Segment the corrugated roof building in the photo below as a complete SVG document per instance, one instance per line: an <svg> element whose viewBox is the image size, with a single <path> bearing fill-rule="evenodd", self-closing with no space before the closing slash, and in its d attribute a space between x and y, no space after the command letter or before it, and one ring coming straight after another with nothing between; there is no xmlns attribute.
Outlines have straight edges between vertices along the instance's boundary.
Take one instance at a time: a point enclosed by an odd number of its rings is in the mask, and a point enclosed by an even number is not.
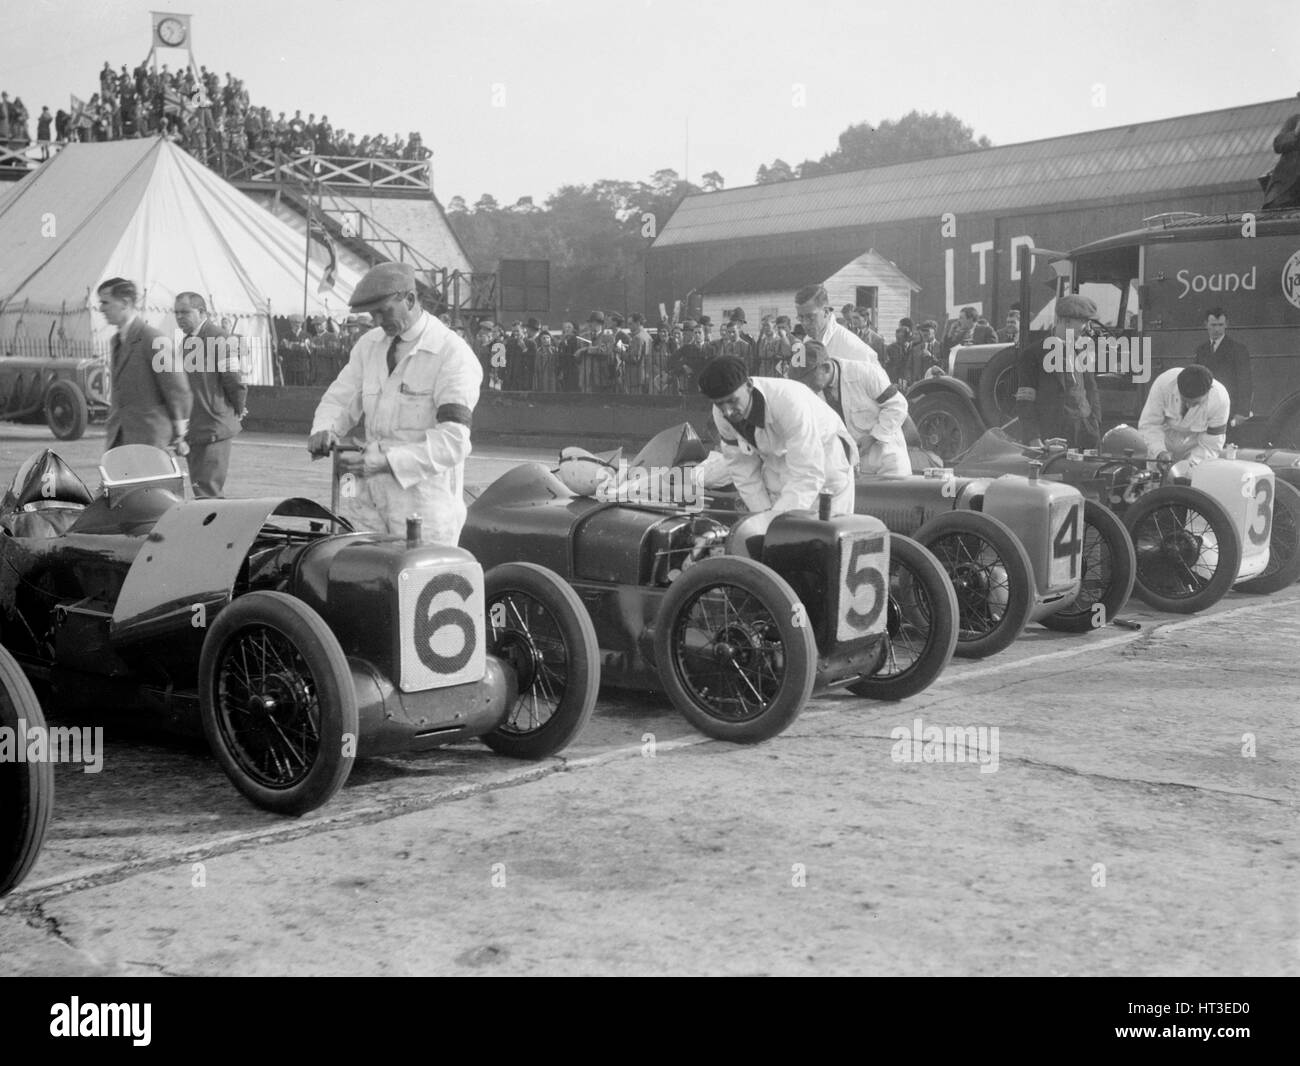
<svg viewBox="0 0 1300 1066"><path fill-rule="evenodd" d="M871 247L920 284L913 312L938 317L969 303L999 317L1016 297L1015 248L1018 242L1063 249L1140 225L1143 218L1165 211L1186 210L1210 213L1257 208L1262 198L1256 179L1274 166L1273 137L1300 105L1294 98L778 184L738 188L685 198L658 235L647 259L647 303L672 302L709 285L719 273L751 260L805 256L852 257Z"/></svg>

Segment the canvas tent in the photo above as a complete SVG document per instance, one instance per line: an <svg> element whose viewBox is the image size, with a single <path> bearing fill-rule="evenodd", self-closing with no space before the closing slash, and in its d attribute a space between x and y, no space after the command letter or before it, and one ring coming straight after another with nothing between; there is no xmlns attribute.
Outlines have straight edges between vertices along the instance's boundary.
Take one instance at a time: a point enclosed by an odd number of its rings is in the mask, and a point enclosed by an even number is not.
<svg viewBox="0 0 1300 1066"><path fill-rule="evenodd" d="M273 329L270 318L304 311L304 237L169 141L153 138L69 146L0 199L0 355L107 355L113 330L99 312L94 290L104 279L117 276L133 280L141 290L140 307L147 321L166 332L176 328L171 311L176 293L188 290L202 294L215 318L228 317L251 357L250 383L272 384ZM329 254L314 240L311 261L306 267L307 314L342 318L359 275L340 262L333 289L317 294Z"/></svg>

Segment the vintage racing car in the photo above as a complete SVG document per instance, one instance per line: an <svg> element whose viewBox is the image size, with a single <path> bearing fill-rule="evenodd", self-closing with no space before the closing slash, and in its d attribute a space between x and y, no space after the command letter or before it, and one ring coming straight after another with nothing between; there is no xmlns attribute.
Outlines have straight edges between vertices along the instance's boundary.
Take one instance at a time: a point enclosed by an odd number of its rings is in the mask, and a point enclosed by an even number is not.
<svg viewBox="0 0 1300 1066"><path fill-rule="evenodd" d="M15 889L30 870L38 855L49 823L53 800L53 765L48 759L28 760L26 749L18 750L37 731L46 729L40 705L30 683L13 657L0 646L0 897Z"/></svg>
<svg viewBox="0 0 1300 1066"><path fill-rule="evenodd" d="M556 575L518 563L487 572L464 549L421 545L416 529L407 537L331 531L343 521L316 502L299 498L185 500L185 477L172 457L150 446L130 445L105 452L100 469L102 488L94 497L58 455L43 450L23 464L0 508L0 642L59 704L104 712L124 708L151 710L183 729L201 727L220 765L244 796L268 810L297 816L324 803L344 784L356 756L430 748L478 736L497 752L524 758L542 758L564 747L590 718L599 685L599 665L591 623L576 596Z"/></svg>
<svg viewBox="0 0 1300 1066"><path fill-rule="evenodd" d="M57 439L74 440L82 437L89 422L103 422L108 414L111 377L104 359L52 355L48 356L8 356L0 359L0 419L22 422L45 422Z"/></svg>
<svg viewBox="0 0 1300 1066"><path fill-rule="evenodd" d="M1068 487L1023 476L963 478L944 468L931 468L922 475L898 477L863 475L857 479L855 510L882 520L892 533L913 538L933 554L950 577L959 606L958 656L973 658L987 657L1007 648L1032 620L1065 633L1091 630L1090 603L1081 599L1082 495ZM708 453L701 443L701 476L709 487L709 514L731 512L742 506L726 477L719 453ZM700 440L688 424L669 431ZM1129 588L1118 583L1114 591L1126 601Z"/></svg>
<svg viewBox="0 0 1300 1066"><path fill-rule="evenodd" d="M959 474L988 476L1039 468L1044 479L1059 480L1079 488L1090 501L1089 522L1097 523L1098 541L1089 541L1088 550L1099 549L1104 537L1098 508L1105 507L1121 518L1136 551L1135 589L1137 596L1158 609L1187 614L1216 603L1232 586L1246 592L1269 593L1287 586L1300 577L1300 493L1264 464L1223 457L1193 465L1184 478L1172 464L1134 457L1146 447L1128 426L1118 427L1108 432L1099 451L1076 452L1057 445L1035 450L1019 443L1003 430L989 430L956 465Z"/></svg>
<svg viewBox="0 0 1300 1066"><path fill-rule="evenodd" d="M901 699L926 689L950 662L956 639L956 604L950 583L932 556L909 538L891 535L881 521L860 515L825 518L801 512L777 515L702 514L691 501L670 501L671 492L617 493L605 500L575 493L541 463L516 467L483 490L471 504L460 543L487 565L526 557L566 576L591 614L599 638L603 681L611 686L666 692L677 709L705 735L735 742L756 742L778 734L796 718L814 689L843 685L856 694L882 699Z"/></svg>

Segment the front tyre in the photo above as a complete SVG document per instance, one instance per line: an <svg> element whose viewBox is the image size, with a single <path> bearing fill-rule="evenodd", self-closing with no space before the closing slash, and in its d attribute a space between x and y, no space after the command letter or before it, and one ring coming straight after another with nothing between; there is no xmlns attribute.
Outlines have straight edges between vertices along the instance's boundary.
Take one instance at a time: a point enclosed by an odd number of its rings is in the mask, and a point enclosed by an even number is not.
<svg viewBox="0 0 1300 1066"><path fill-rule="evenodd" d="M0 760L0 896L7 894L23 880L35 862L47 831L53 804L53 766L50 760L30 761L7 758ZM30 683L11 654L0 646L0 725L12 737L46 727L41 707Z"/></svg>
<svg viewBox="0 0 1300 1066"><path fill-rule="evenodd" d="M1300 491L1279 477L1274 482L1274 496L1272 504L1272 522L1269 543L1269 561L1264 571L1255 577L1239 583L1234 588L1248 593L1269 594L1288 587L1300 578Z"/></svg>
<svg viewBox="0 0 1300 1066"><path fill-rule="evenodd" d="M811 625L795 592L781 576L754 560L738 557L715 557L694 564L673 582L661 605L654 633L655 658L661 681L672 702L690 723L712 739L751 744L779 734L794 721L811 695L816 677L817 652Z"/></svg>
<svg viewBox="0 0 1300 1066"><path fill-rule="evenodd" d="M1160 610L1185 614L1202 610L1219 601L1235 583L1241 562L1241 539L1227 511L1207 493L1187 486L1163 486L1141 496L1124 514L1124 523L1134 544L1136 562L1134 592L1141 600Z"/></svg>
<svg viewBox="0 0 1300 1066"><path fill-rule="evenodd" d="M600 682L598 641L589 614L574 590L552 571L533 564L512 563L495 566L485 574L485 605L490 636L488 651L512 665L518 684L518 696L500 725L481 739L496 752L515 758L541 760L565 748L582 731L594 710Z"/></svg>
<svg viewBox="0 0 1300 1066"><path fill-rule="evenodd" d="M958 632L958 604L953 586L942 566L928 550L911 538L891 533L889 539L890 563L888 618L881 665L871 676L847 686L849 691L863 697L885 700L902 700L925 690L944 670L954 654Z"/></svg>
<svg viewBox="0 0 1300 1066"><path fill-rule="evenodd" d="M350 668L335 636L317 613L300 600L279 592L255 591L239 598L221 612L204 640L199 665L200 707L204 734L215 757L238 790L259 807L281 814L299 816L325 804L342 786L350 773L358 741L358 706Z"/></svg>
<svg viewBox="0 0 1300 1066"><path fill-rule="evenodd" d="M1058 632L1085 633L1107 624L1122 611L1133 591L1136 561L1133 543L1123 522L1111 510L1089 498L1084 504L1084 528L1080 593L1070 605L1041 620L1045 628Z"/></svg>
<svg viewBox="0 0 1300 1066"><path fill-rule="evenodd" d="M988 515L971 511L949 511L936 516L919 529L914 538L931 551L948 574L958 601L959 630L955 655L965 658L984 658L1006 649L1024 630L1033 606L1034 580L1031 561L1023 545L1004 523Z"/></svg>

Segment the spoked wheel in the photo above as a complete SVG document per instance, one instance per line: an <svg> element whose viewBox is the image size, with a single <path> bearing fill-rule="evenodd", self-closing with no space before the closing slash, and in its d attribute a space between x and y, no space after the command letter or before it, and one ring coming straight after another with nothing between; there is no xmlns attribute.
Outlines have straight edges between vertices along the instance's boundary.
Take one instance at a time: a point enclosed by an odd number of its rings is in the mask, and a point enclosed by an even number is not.
<svg viewBox="0 0 1300 1066"><path fill-rule="evenodd" d="M957 596L959 624L956 655L965 658L983 658L1005 649L1020 635L1028 621L1033 602L1034 581L1031 561L1022 544L1005 524L989 515L968 511L952 511L937 515L916 532L916 539L934 555L948 575Z"/></svg>
<svg viewBox="0 0 1300 1066"><path fill-rule="evenodd" d="M758 742L781 733L797 716L812 693L816 674L817 652L811 625L792 587L778 574L754 560L738 557L715 557L697 563L675 580L664 598L655 627L655 658L661 679L673 703L698 730L717 739L743 743Z"/></svg>
<svg viewBox="0 0 1300 1066"><path fill-rule="evenodd" d="M1134 592L1138 597L1155 608L1174 613L1194 613L1219 601L1234 584L1241 564L1241 540L1228 512L1208 494L1189 486L1164 486L1143 495L1124 515L1124 523L1133 541L1136 561Z"/></svg>
<svg viewBox="0 0 1300 1066"><path fill-rule="evenodd" d="M302 601L278 592L260 591L242 596L220 612L203 643L199 669L200 705L204 732L214 755L237 789L258 806L281 814L301 815L326 803L342 786L350 773L358 741L358 707L350 669L338 641L320 616Z"/></svg>
<svg viewBox="0 0 1300 1066"><path fill-rule="evenodd" d="M47 831L53 804L53 767L49 760L32 762L6 758L0 761L0 897L13 890L26 876L35 862ZM31 685L10 653L0 646L0 725L14 738L38 728L45 729L45 722L40 705Z"/></svg>
<svg viewBox="0 0 1300 1066"><path fill-rule="evenodd" d="M929 551L910 538L891 533L889 540L890 563L888 620L880 666L871 676L847 686L850 692L865 697L886 700L900 700L923 691L940 675L953 656L957 641L958 625L958 605L955 591L943 568Z"/></svg>
<svg viewBox="0 0 1300 1066"><path fill-rule="evenodd" d="M496 566L485 575L485 602L489 631L489 652L505 660L515 671L519 694L502 723L482 740L495 751L515 758L540 759L562 750L582 731L594 709L600 682L598 641L589 614L574 590L551 571L533 564L513 563Z"/></svg>
<svg viewBox="0 0 1300 1066"><path fill-rule="evenodd" d="M923 394L910 403L910 412L923 448L937 454L946 462L950 462L973 445L982 432L978 415L964 398L939 392Z"/></svg>
<svg viewBox="0 0 1300 1066"><path fill-rule="evenodd" d="M76 440L84 435L89 415L87 401L80 388L72 381L56 380L50 386L45 396L44 408L47 423L55 437L60 440Z"/></svg>
<svg viewBox="0 0 1300 1066"><path fill-rule="evenodd" d="M1088 632L1110 623L1125 606L1133 590L1136 561L1133 543L1123 523L1112 511L1094 500L1085 500L1081 582L1079 594L1069 606L1042 619L1042 624L1050 630L1071 633Z"/></svg>
<svg viewBox="0 0 1300 1066"><path fill-rule="evenodd" d="M1016 416L1015 394L1019 353L1015 347L1009 347L995 354L985 365L980 374L978 396L981 413L991 425L1002 425Z"/></svg>
<svg viewBox="0 0 1300 1066"><path fill-rule="evenodd" d="M1239 590L1251 593L1269 594L1288 587L1300 577L1300 491L1279 478L1274 483L1271 531L1269 537L1269 561L1263 573L1234 586Z"/></svg>

